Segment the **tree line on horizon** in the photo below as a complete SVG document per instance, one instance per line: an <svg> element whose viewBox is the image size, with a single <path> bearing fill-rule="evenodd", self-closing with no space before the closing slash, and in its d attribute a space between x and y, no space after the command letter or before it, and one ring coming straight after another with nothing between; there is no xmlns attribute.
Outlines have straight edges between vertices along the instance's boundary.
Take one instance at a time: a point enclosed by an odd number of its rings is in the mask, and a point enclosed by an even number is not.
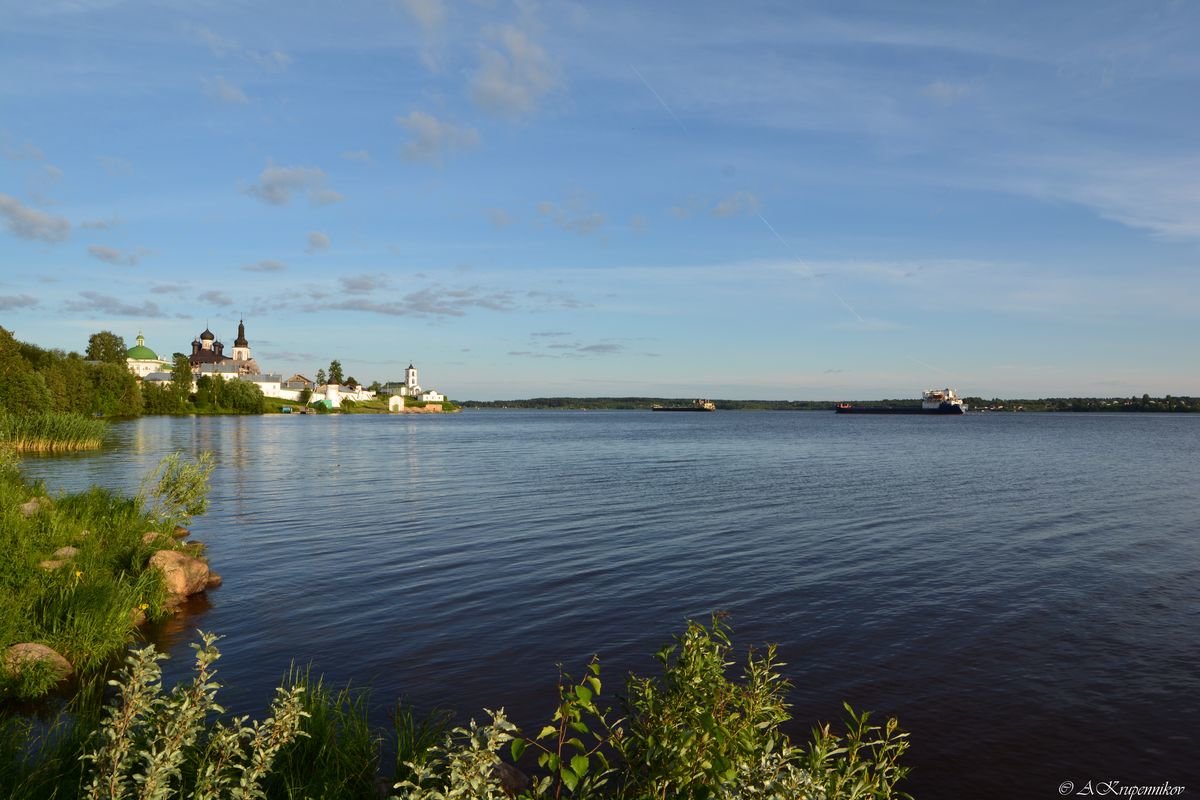
<svg viewBox="0 0 1200 800"><path fill-rule="evenodd" d="M1200 397L1176 396L1153 397L1145 393L1141 397L1013 399L970 397L962 398L973 411L1004 412L1168 412L1183 413L1200 412ZM459 403L464 408L550 409L559 410L647 410L655 406L685 406L691 403L691 398L629 397L542 397L523 399L484 401L468 400ZM831 410L834 405L831 401L809 400L719 400L712 400L718 410L820 411ZM908 398L853 401L856 406L919 406L920 400Z"/></svg>

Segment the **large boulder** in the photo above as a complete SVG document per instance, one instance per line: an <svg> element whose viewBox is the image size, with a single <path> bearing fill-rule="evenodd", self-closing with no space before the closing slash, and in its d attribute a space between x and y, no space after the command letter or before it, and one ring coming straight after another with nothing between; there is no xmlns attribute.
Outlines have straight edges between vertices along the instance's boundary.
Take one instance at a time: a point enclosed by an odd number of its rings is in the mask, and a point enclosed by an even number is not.
<svg viewBox="0 0 1200 800"><path fill-rule="evenodd" d="M5 670L11 674L18 674L29 665L43 662L48 664L59 680L66 678L72 674L73 668L69 661L50 647L37 643L19 643L11 646L5 650L1 661Z"/></svg>
<svg viewBox="0 0 1200 800"><path fill-rule="evenodd" d="M157 569L162 573L167 590L178 597L185 597L204 591L210 579L210 572L207 562L175 550L161 550L154 553L149 560L149 566Z"/></svg>

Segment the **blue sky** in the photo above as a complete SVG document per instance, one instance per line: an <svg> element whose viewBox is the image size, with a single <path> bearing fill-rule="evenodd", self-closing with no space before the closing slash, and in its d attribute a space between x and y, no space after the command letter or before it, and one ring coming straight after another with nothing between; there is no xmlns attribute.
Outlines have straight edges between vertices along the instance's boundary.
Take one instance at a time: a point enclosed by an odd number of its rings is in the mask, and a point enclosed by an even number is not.
<svg viewBox="0 0 1200 800"><path fill-rule="evenodd" d="M41 345L82 351L91 332L109 328L131 343L140 329L160 355L185 350L207 324L229 346L242 316L255 357L270 371L312 373L336 357L361 381L397 379L412 360L424 383L463 400L551 395L647 395L795 399L911 397L934 384L981 396L1200 394L1195 344L1200 313L1200 49L1200 5L1173 2L721 3L557 3L418 0L263 3L90 0L0 1L0 324Z"/></svg>

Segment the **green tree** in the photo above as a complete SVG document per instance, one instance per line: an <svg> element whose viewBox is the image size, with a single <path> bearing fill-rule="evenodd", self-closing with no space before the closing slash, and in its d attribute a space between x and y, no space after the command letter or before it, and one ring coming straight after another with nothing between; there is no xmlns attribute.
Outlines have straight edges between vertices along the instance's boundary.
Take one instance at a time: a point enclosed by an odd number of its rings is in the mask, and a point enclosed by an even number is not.
<svg viewBox="0 0 1200 800"><path fill-rule="evenodd" d="M327 381L327 377L324 369L318 369L316 375L316 381L317 385L324 385Z"/></svg>
<svg viewBox="0 0 1200 800"><path fill-rule="evenodd" d="M344 377L343 368L339 360L332 360L329 366L328 377L329 382L335 384L344 384Z"/></svg>
<svg viewBox="0 0 1200 800"><path fill-rule="evenodd" d="M127 356L127 348L123 338L109 331L101 331L90 335L86 352L86 357L90 360L113 364L125 364Z"/></svg>
<svg viewBox="0 0 1200 800"><path fill-rule="evenodd" d="M50 392L42 375L35 372L19 372L8 377L8 379L0 382L0 413L4 412L16 414L22 414L49 411L53 409Z"/></svg>
<svg viewBox="0 0 1200 800"><path fill-rule="evenodd" d="M105 416L133 417L141 414L142 406L139 383L133 374L123 364L111 363L102 363L91 367L91 380L92 394L90 411Z"/></svg>
<svg viewBox="0 0 1200 800"><path fill-rule="evenodd" d="M194 378L189 360L181 354L175 354L172 375L171 392L176 397L180 410L184 408L188 399L191 395Z"/></svg>

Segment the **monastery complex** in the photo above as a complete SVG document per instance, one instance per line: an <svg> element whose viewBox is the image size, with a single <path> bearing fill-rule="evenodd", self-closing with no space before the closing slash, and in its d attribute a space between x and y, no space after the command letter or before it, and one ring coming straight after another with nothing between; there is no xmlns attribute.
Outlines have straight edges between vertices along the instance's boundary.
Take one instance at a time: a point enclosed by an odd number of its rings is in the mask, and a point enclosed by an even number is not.
<svg viewBox="0 0 1200 800"><path fill-rule="evenodd" d="M243 321L239 321L237 334L229 355L225 354L223 343L207 328L191 341L191 355L186 355L193 374L193 392L196 388L195 381L206 375L229 380L242 380L257 384L265 397L300 403L302 394L307 390L310 403L323 403L330 408L339 408L344 400L362 401L372 399L379 395L389 395L389 410L402 410L405 396L424 402L442 403L446 397L435 390L422 388L419 384L417 369L411 364L406 368L403 382L384 384L378 392L356 385L329 383L319 384L303 375L295 374L285 380L281 374L265 373L253 357ZM127 351L127 365L131 372L146 383L167 384L172 382L173 361L162 359L146 345L144 336L139 332L135 345Z"/></svg>

